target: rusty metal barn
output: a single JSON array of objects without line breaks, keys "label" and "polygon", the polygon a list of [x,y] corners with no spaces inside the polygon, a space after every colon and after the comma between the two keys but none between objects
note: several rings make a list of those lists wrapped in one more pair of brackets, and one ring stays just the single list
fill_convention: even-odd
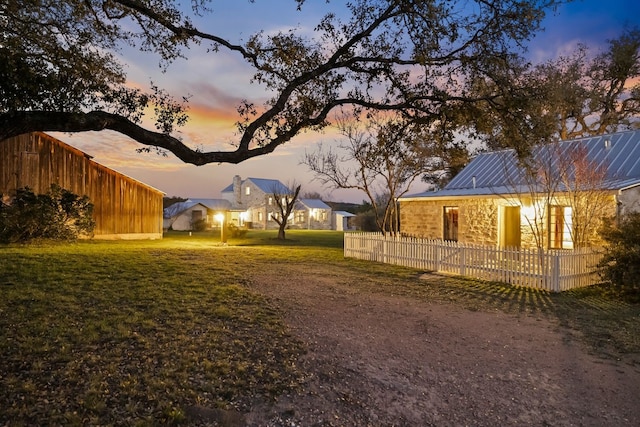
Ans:
[{"label": "rusty metal barn", "polygon": [[18,136],[0,142],[0,193],[4,195],[12,194],[18,188],[28,187],[37,194],[48,192],[52,183],[79,195],[87,195],[94,205],[94,219],[96,223],[94,239],[154,239],[162,237],[162,207],[163,192],[104,166],[92,160],[91,156],[47,134],[38,132]]}]

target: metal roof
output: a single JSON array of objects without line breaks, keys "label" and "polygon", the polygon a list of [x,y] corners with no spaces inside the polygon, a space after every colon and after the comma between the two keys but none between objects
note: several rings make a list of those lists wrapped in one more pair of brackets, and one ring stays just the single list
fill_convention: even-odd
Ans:
[{"label": "metal roof", "polygon": [[231,210],[231,202],[227,200],[223,199],[219,199],[197,198],[189,198],[188,201],[202,204],[211,210]]},{"label": "metal roof", "polygon": [[[275,193],[280,194],[291,194],[294,192],[278,180],[273,179],[253,178],[249,177],[242,181],[240,185],[244,185],[248,181],[252,182],[255,185],[262,191],[267,194]],[[229,192],[233,192],[233,183],[226,187],[221,191],[222,193]]]},{"label": "metal roof", "polygon": [[328,205],[321,200],[319,199],[299,199],[298,202],[308,209],[332,209]]},{"label": "metal roof", "polygon": [[206,208],[212,210],[231,210],[231,204],[229,201],[221,199],[189,199],[187,201],[176,203],[168,207],[163,210],[163,218],[171,218],[197,205],[201,205]]},{"label": "metal roof", "polygon": [[[595,168],[602,168],[607,171],[600,188],[607,190],[617,190],[640,185],[640,131],[628,131],[617,133],[558,142],[534,147],[532,153],[535,164],[542,165],[552,173],[557,174],[561,167],[563,159],[570,154],[573,147],[579,147],[585,153],[586,161]],[[447,197],[458,196],[512,194],[530,191],[531,186],[527,182],[514,150],[502,150],[479,154],[455,177],[442,190],[406,195],[400,199],[428,197]]]},{"label": "metal roof", "polygon": [[346,211],[334,211],[333,213],[336,215],[346,217],[353,217],[358,216],[354,214]]}]

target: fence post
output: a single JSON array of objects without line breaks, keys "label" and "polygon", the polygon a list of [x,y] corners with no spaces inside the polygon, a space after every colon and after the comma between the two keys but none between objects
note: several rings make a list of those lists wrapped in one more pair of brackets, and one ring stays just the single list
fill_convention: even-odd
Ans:
[{"label": "fence post", "polygon": [[552,255],[551,262],[552,260],[551,269],[551,290],[554,292],[560,292],[560,254],[556,253]]},{"label": "fence post", "polygon": [[466,261],[465,263],[466,255],[466,247],[461,246],[463,245],[458,245],[459,254],[460,254],[459,258],[460,266],[460,275],[465,277],[466,273]]},{"label": "fence post", "polygon": [[349,243],[348,233],[344,233],[343,238],[343,255],[345,258],[348,257],[349,249]]},{"label": "fence post", "polygon": [[388,263],[388,242],[387,237],[384,233],[382,236],[382,262],[384,263]]}]

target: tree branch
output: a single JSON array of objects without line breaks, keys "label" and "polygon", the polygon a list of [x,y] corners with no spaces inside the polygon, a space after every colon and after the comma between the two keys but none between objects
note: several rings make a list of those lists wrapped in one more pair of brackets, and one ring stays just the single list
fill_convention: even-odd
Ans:
[{"label": "tree branch", "polygon": [[190,163],[198,166],[211,163],[229,163],[236,164],[253,157],[260,156],[272,152],[281,142],[269,144],[251,149],[238,149],[234,151],[222,151],[200,152],[190,148],[176,138],[166,134],[150,131],[121,116],[101,111],[96,111],[84,113],[51,112],[45,111],[20,112],[0,113],[0,141],[21,134],[38,131],[82,132],[91,131],[112,130],[127,136],[144,145],[156,147],[170,151],[185,163]]}]

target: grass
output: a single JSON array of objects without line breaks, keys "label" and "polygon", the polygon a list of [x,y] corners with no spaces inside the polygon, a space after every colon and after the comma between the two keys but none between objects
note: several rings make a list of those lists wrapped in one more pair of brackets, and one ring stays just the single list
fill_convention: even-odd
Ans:
[{"label": "grass", "polygon": [[548,318],[580,338],[601,357],[638,359],[640,352],[640,306],[615,299],[605,288],[592,288],[555,295],[543,292],[458,278],[441,277],[433,281],[420,280],[421,271],[342,258],[342,233],[289,230],[286,242],[275,240],[275,232],[251,232],[222,246],[218,235],[210,233],[172,233],[160,241],[89,242],[0,247],[0,424],[22,425],[47,424],[129,424],[134,425],[179,424],[185,420],[185,408],[195,405],[246,410],[254,399],[269,399],[296,388],[304,375],[296,364],[305,347],[289,334],[276,308],[246,287],[253,270],[285,277],[300,271],[333,277],[358,292],[379,292],[462,306],[470,310],[503,311],[517,316],[532,315]]}]

